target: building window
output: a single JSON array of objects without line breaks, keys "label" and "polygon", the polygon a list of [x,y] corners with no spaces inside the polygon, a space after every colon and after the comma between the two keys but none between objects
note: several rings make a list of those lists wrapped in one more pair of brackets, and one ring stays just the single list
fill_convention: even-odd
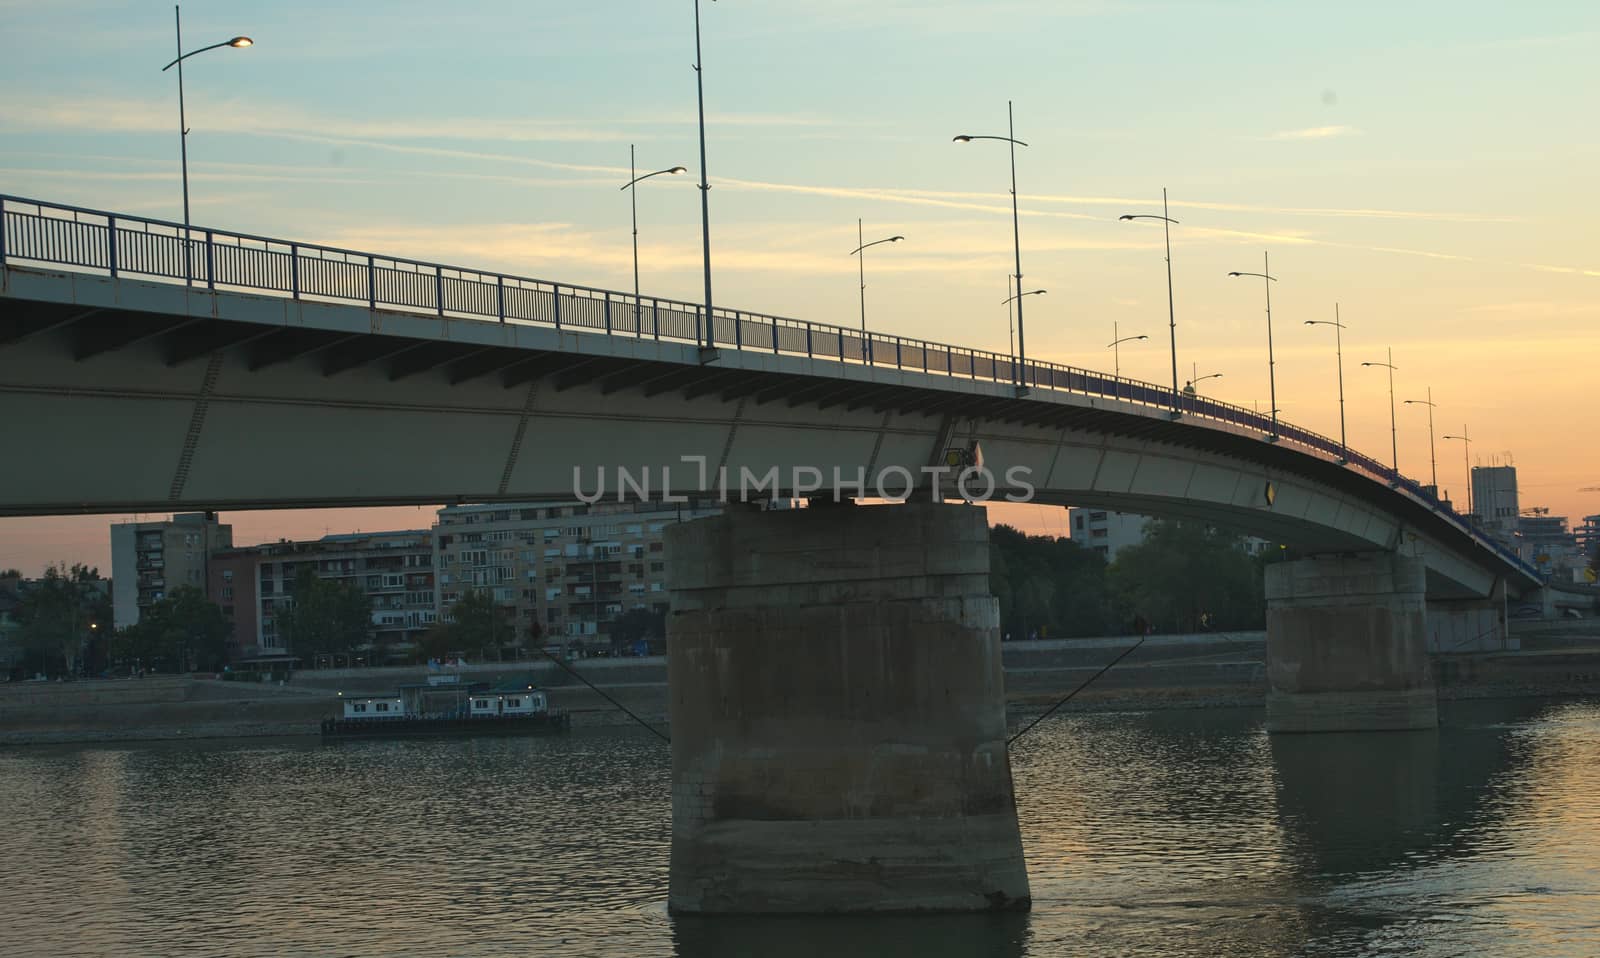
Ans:
[{"label": "building window", "polygon": [[367,705],[364,703],[355,703],[353,706],[353,712],[358,713],[365,713],[367,710]]},{"label": "building window", "polygon": [[385,712],[389,711],[389,704],[386,702],[380,702],[376,704],[376,712]]}]

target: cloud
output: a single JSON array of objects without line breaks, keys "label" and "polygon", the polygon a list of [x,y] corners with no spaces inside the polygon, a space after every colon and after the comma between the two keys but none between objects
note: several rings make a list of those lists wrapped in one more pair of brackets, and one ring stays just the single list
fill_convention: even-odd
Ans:
[{"label": "cloud", "polygon": [[1302,129],[1277,132],[1259,139],[1278,140],[1299,140],[1322,139],[1353,135],[1359,135],[1363,132],[1355,127],[1344,125],[1329,125]]}]

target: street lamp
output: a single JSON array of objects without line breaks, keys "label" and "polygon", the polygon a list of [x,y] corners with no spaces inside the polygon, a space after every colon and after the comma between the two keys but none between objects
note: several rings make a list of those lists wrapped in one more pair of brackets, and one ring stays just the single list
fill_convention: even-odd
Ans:
[{"label": "street lamp", "polygon": [[864,250],[873,246],[884,244],[890,244],[905,240],[904,236],[896,235],[869,243],[864,242],[862,220],[858,217],[858,247],[851,251],[849,255],[858,256],[858,270],[860,291],[861,313],[861,325],[864,347],[864,359],[871,364],[870,347],[866,334],[867,330],[865,316]]},{"label": "street lamp", "polygon": [[1118,324],[1114,320],[1114,340],[1106,347],[1114,349],[1114,376],[1120,379],[1120,343],[1148,339],[1148,335],[1140,335],[1125,337],[1118,337]]},{"label": "street lamp", "polygon": [[1130,221],[1140,219],[1157,219],[1163,221],[1166,256],[1167,281],[1169,296],[1169,332],[1171,343],[1172,380],[1173,396],[1173,416],[1179,415],[1175,336],[1175,313],[1171,264],[1170,241],[1170,226],[1179,223],[1168,216],[1167,189],[1163,187],[1163,214],[1159,216],[1152,214],[1124,214],[1118,218],[1122,221]]},{"label": "street lamp", "polygon": [[619,189],[629,191],[632,217],[633,268],[635,293],[635,334],[639,333],[640,299],[640,291],[638,261],[638,229],[637,225],[636,184],[644,180],[658,175],[683,173],[687,171],[682,165],[641,175],[636,175],[634,160],[634,145],[630,143],[630,180]]},{"label": "street lamp", "polygon": [[[1014,293],[999,302],[1009,308],[1014,301],[1018,315],[1018,325],[1021,329],[1022,313],[1022,296],[1042,296],[1046,293],[1046,289],[1030,289],[1025,293]],[[1016,366],[1016,342],[1011,337],[1011,326],[1006,326],[1006,342],[1010,342],[1011,356],[1011,365]],[[1011,289],[1011,277],[1006,277],[1006,289]],[[1006,308],[1006,321],[1011,321],[1011,310]],[[1016,368],[1010,373],[1016,376]]]},{"label": "street lamp", "polygon": [[1213,378],[1222,378],[1224,374],[1218,373],[1202,376],[1198,376],[1185,384],[1192,389],[1198,384],[1198,382]]},{"label": "street lamp", "polygon": [[1439,495],[1434,441],[1433,412],[1435,404],[1431,399],[1431,385],[1427,389],[1428,400],[1405,400],[1402,404],[1418,404],[1427,406],[1429,411],[1430,462],[1433,488],[1435,500]]},{"label": "street lamp", "polygon": [[696,73],[700,163],[701,169],[702,221],[704,289],[705,294],[704,335],[700,357],[702,363],[716,359],[712,313],[713,308],[709,235],[709,208],[708,199],[710,186],[707,173],[704,100],[703,95],[703,56],[701,50],[700,21],[700,0],[695,0],[695,30],[696,62],[693,67]]},{"label": "street lamp", "polygon": [[1391,424],[1392,458],[1394,474],[1394,480],[1391,485],[1397,484],[1400,476],[1398,467],[1397,444],[1397,435],[1393,383],[1393,373],[1396,368],[1392,363],[1392,346],[1387,352],[1390,362],[1363,362],[1362,367],[1383,367],[1388,369],[1390,403],[1391,409]]},{"label": "street lamp", "polygon": [[182,49],[181,32],[181,10],[175,5],[175,22],[178,56],[162,68],[162,73],[177,65],[180,117],[180,151],[183,203],[185,279],[187,284],[192,282],[190,239],[190,208],[187,169],[186,146],[187,129],[185,114],[182,62],[188,58],[207,51],[224,47],[245,48],[253,45],[253,40],[246,36],[238,36],[185,53]]},{"label": "street lamp", "polygon": [[[960,134],[954,137],[952,141],[966,143],[976,140],[999,140],[1009,143],[1011,175],[1011,193],[1013,204],[1014,248],[1017,290],[1021,290],[1023,276],[1020,264],[1020,233],[1016,181],[1015,146],[1028,146],[1025,142],[1015,139],[1012,101],[1008,100],[1008,136]],[[1016,308],[1016,374],[1019,378],[1016,383],[1019,393],[1026,390],[1026,382],[1020,370],[1025,362],[1025,341],[1021,298],[1017,298]],[[1018,297],[1029,294],[1019,292]]]},{"label": "street lamp", "polygon": [[1334,327],[1336,331],[1336,354],[1338,369],[1338,379],[1340,418],[1340,446],[1344,454],[1341,458],[1341,464],[1348,461],[1348,447],[1346,439],[1345,410],[1345,401],[1342,376],[1342,331],[1345,327],[1339,319],[1339,306],[1336,302],[1335,307],[1336,317],[1335,321],[1323,321],[1311,320],[1305,321],[1305,325],[1329,325]]},{"label": "street lamp", "polygon": [[1275,362],[1273,350],[1270,299],[1270,283],[1277,280],[1270,273],[1268,254],[1264,251],[1263,257],[1264,267],[1262,273],[1234,271],[1227,274],[1232,277],[1242,277],[1247,276],[1263,278],[1266,292],[1266,311],[1269,353],[1269,383],[1272,425],[1270,441],[1276,442],[1278,438],[1278,409],[1275,397]]},{"label": "street lamp", "polygon": [[1467,478],[1468,516],[1475,515],[1472,503],[1472,487],[1470,457],[1470,445],[1472,440],[1468,436],[1465,423],[1461,435],[1446,435],[1441,438],[1448,440],[1458,440],[1463,442],[1464,466]]}]

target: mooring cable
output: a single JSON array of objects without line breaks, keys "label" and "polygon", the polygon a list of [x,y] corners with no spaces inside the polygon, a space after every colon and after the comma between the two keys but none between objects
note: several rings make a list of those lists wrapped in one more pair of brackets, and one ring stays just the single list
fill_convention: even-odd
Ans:
[{"label": "mooring cable", "polygon": [[1006,744],[1008,750],[1014,742],[1056,711],[1072,698],[1111,669],[1127,656],[1142,645],[1147,636],[1141,636],[1138,641],[1126,649],[1077,687],[1022,729],[1007,739]]},{"label": "mooring cable", "polygon": [[666,742],[670,743],[670,737],[641,718],[619,702],[600,689],[575,670],[570,667],[558,657],[546,650],[541,650],[544,655],[569,674],[576,678],[639,724]]}]

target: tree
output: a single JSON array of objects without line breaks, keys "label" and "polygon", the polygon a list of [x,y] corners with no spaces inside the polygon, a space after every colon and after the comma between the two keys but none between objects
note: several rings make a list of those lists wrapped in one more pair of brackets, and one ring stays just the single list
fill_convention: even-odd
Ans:
[{"label": "tree", "polygon": [[1203,623],[1220,628],[1261,628],[1265,620],[1265,607],[1262,563],[1244,552],[1241,536],[1200,522],[1158,520],[1148,524],[1144,542],[1121,550],[1108,570],[1108,582],[1116,620],[1128,625],[1140,616],[1156,627],[1178,631],[1198,631]]},{"label": "tree", "polygon": [[648,647],[655,647],[665,642],[666,633],[665,613],[647,608],[641,607],[628,610],[611,623],[610,634],[612,654],[624,654],[642,641]]},{"label": "tree", "polygon": [[526,633],[521,634],[507,614],[510,610],[495,603],[490,591],[467,589],[448,611],[451,619],[446,631],[450,651],[459,652],[478,659],[487,659],[492,653],[497,660],[506,646],[520,647]]},{"label": "tree", "polygon": [[301,566],[290,592],[290,604],[277,608],[275,615],[277,630],[287,648],[300,655],[347,652],[370,642],[373,624],[370,598],[353,583],[320,578],[309,566]]},{"label": "tree", "polygon": [[116,656],[125,661],[136,660],[144,667],[159,670],[164,663],[178,672],[193,668],[212,672],[226,663],[228,656],[228,639],[233,627],[218,605],[210,601],[200,589],[183,585],[149,608],[135,624],[119,631],[113,641]]},{"label": "tree", "polygon": [[69,567],[52,563],[46,568],[44,576],[22,594],[18,615],[21,644],[40,659],[47,669],[54,661],[61,661],[67,676],[78,672],[81,656],[99,628],[109,629],[112,620],[109,594],[102,586],[97,569],[78,564]]},{"label": "tree", "polygon": [[1099,554],[1066,538],[1026,535],[1011,526],[999,525],[990,530],[990,589],[999,601],[1003,632],[1017,639],[1039,636],[1084,636],[1104,634],[1106,623],[1105,561]]}]

